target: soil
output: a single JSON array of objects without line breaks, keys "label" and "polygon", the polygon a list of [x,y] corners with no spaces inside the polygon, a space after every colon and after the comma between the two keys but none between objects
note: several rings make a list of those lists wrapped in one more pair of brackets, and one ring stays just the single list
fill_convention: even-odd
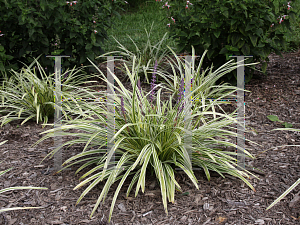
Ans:
[{"label": "soil", "polygon": [[[270,63],[268,69],[268,76],[258,74],[244,87],[251,93],[245,92],[246,116],[246,125],[251,126],[252,132],[246,134],[246,138],[259,144],[259,146],[246,141],[246,147],[250,149],[250,153],[258,157],[253,160],[247,160],[247,164],[255,168],[254,172],[259,179],[254,178],[249,181],[255,188],[257,192],[253,191],[240,180],[230,176],[224,179],[218,175],[212,174],[211,181],[207,180],[203,172],[199,171],[194,172],[199,182],[199,191],[194,187],[187,177],[179,172],[177,179],[182,188],[183,193],[176,192],[174,204],[168,202],[168,216],[164,211],[161,198],[159,186],[150,175],[146,181],[146,189],[145,193],[140,192],[136,198],[133,193],[126,199],[126,188],[121,190],[113,213],[111,224],[236,224],[300,224],[300,185],[293,190],[282,200],[266,212],[266,208],[288,188],[299,179],[300,169],[300,147],[293,146],[285,147],[275,147],[285,145],[300,145],[300,133],[289,131],[272,131],[272,129],[283,127],[281,123],[269,121],[267,115],[277,115],[280,120],[293,124],[294,128],[300,129],[300,52],[283,54],[284,58],[274,55],[270,55]],[[67,170],[55,175],[51,169],[54,159],[48,159],[41,161],[51,150],[53,139],[48,139],[34,148],[30,147],[42,137],[40,133],[47,130],[34,122],[29,122],[21,126],[17,123],[12,123],[0,129],[0,141],[8,140],[0,149],[1,158],[0,170],[14,168],[1,177],[0,189],[15,186],[24,186],[47,187],[49,190],[20,190],[7,192],[0,195],[0,208],[15,207],[42,207],[42,209],[35,209],[11,211],[0,214],[0,224],[6,225],[18,224],[23,225],[28,224],[107,224],[111,200],[114,192],[112,188],[103,204],[96,211],[93,217],[89,217],[103,184],[99,185],[87,195],[76,206],[76,201],[84,189],[72,190],[79,182],[80,174],[75,175],[75,171],[80,166],[73,166],[71,170]],[[83,146],[73,146],[64,150],[63,154],[65,158],[81,151]],[[125,188],[130,183],[125,183]]]}]

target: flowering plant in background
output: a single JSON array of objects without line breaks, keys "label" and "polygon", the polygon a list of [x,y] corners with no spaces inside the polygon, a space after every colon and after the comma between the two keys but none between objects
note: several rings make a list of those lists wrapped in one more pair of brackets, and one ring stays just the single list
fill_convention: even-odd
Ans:
[{"label": "flowering plant in background", "polygon": [[[203,63],[207,68],[213,63],[216,68],[220,67],[226,63],[232,55],[254,56],[248,59],[248,62],[258,62],[262,63],[261,71],[266,73],[270,53],[274,52],[281,57],[280,48],[286,48],[286,35],[292,32],[290,21],[295,21],[299,11],[296,7],[291,8],[292,2],[286,6],[286,1],[278,0],[272,0],[267,2],[258,0],[244,1],[236,1],[203,0],[201,1],[168,1],[168,5],[172,6],[168,9],[163,9],[166,13],[167,24],[170,28],[170,36],[175,40],[178,47],[178,52],[186,52],[190,54],[191,46],[194,46],[197,55],[202,55],[205,50],[207,50],[207,58]],[[236,85],[236,71],[232,71],[217,82],[225,81]],[[245,68],[245,83],[250,81],[256,68],[252,66]]]},{"label": "flowering plant in background", "polygon": [[[8,60],[10,64],[16,64],[18,69],[22,68],[22,63],[29,65],[39,54],[50,55],[59,47],[60,55],[72,55],[72,57],[65,58],[61,69],[72,68],[80,64],[86,65],[88,57],[93,60],[103,52],[102,47],[103,41],[108,38],[107,33],[108,29],[112,26],[113,22],[111,19],[112,15],[121,16],[116,12],[126,5],[123,1],[91,0],[87,1],[37,1],[33,0],[21,1],[10,0],[0,1],[0,29],[4,35],[0,39],[0,43],[4,48],[7,55],[13,56],[13,59]],[[41,57],[40,62],[43,68],[48,67],[50,72],[54,72],[54,62],[45,57]],[[57,47],[54,44],[57,37],[61,42]],[[90,73],[86,66],[85,68],[86,72]]]},{"label": "flowering plant in background", "polygon": [[[236,170],[235,152],[222,151],[219,146],[237,146],[224,138],[228,136],[236,137],[236,132],[232,131],[229,125],[238,122],[233,118],[233,114],[227,115],[206,110],[200,110],[201,105],[193,107],[190,118],[193,122],[190,130],[185,130],[186,108],[179,112],[179,105],[172,104],[172,95],[168,101],[161,101],[161,93],[163,89],[171,90],[161,84],[156,84],[156,101],[149,100],[148,96],[152,94],[152,89],[147,94],[138,85],[138,68],[130,70],[125,63],[124,65],[132,87],[132,92],[125,88],[120,80],[113,74],[115,82],[118,86],[113,86],[116,91],[115,102],[115,132],[112,139],[107,140],[106,120],[108,112],[106,104],[102,103],[80,105],[80,110],[87,115],[88,119],[77,119],[63,121],[61,136],[73,136],[79,138],[63,143],[63,147],[84,142],[85,146],[82,152],[66,160],[64,164],[66,168],[78,163],[85,162],[75,173],[80,173],[84,169],[89,169],[80,179],[84,179],[74,189],[79,188],[89,184],[78,199],[77,204],[98,184],[103,182],[104,186],[90,216],[94,214],[100,203],[104,201],[113,183],[119,183],[114,193],[109,216],[110,221],[118,195],[125,181],[130,179],[130,184],[127,190],[127,197],[134,187],[136,197],[140,190],[145,191],[146,172],[154,173],[159,183],[163,205],[167,214],[167,201],[174,203],[175,199],[175,190],[181,191],[180,185],[176,180],[176,169],[182,169],[198,190],[198,182],[191,167],[204,170],[208,180],[210,180],[210,171],[217,171],[223,178],[227,174],[237,177],[244,181],[251,189],[255,190],[252,185],[248,182],[249,172],[245,170]],[[45,136],[38,141],[35,145],[54,135],[57,129],[51,129],[44,132]],[[184,132],[192,132],[192,142],[188,143],[184,141]],[[107,83],[106,75],[91,62],[98,70],[100,78]],[[200,120],[210,115],[215,115],[215,119],[208,120],[202,125]],[[107,142],[115,143],[113,149],[106,149]],[[62,145],[50,152],[48,156],[53,155]],[[135,56],[132,64],[140,65]],[[182,100],[190,99],[191,95],[185,95]],[[66,132],[70,129],[76,129],[74,133]],[[199,88],[197,86],[192,94],[196,94]],[[189,155],[187,148],[191,149],[191,159]],[[246,151],[247,156],[252,156]],[[115,154],[114,160],[111,158]]]}]

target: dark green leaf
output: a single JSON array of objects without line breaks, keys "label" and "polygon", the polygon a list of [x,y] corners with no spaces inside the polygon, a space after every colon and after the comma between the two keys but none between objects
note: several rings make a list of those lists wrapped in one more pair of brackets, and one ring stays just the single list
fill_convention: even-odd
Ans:
[{"label": "dark green leaf", "polygon": [[245,30],[246,31],[253,30],[251,29],[255,27],[255,25],[248,23]]},{"label": "dark green leaf", "polygon": [[244,40],[240,40],[238,43],[238,48],[241,49],[242,47],[243,45],[244,47],[245,41]]},{"label": "dark green leaf", "polygon": [[211,39],[209,33],[205,33],[203,37],[204,41],[205,42],[209,44],[211,44]]},{"label": "dark green leaf", "polygon": [[295,17],[296,13],[292,11],[290,13],[289,11],[289,16],[293,22],[296,21],[296,15]]},{"label": "dark green leaf", "polygon": [[265,15],[264,19],[270,22],[271,24],[272,21],[270,17],[268,16],[270,15]]},{"label": "dark green leaf", "polygon": [[250,34],[249,36],[252,43],[254,47],[256,46],[258,38],[257,36]]},{"label": "dark green leaf", "polygon": [[70,32],[70,39],[74,38],[75,36],[76,38],[76,33],[74,32]]},{"label": "dark green leaf", "polygon": [[87,50],[88,50],[92,49],[93,45],[90,43],[88,43],[85,48]]},{"label": "dark green leaf", "polygon": [[259,37],[260,36],[264,33],[263,32],[262,28],[258,28],[257,30],[256,28],[255,35],[256,33]]},{"label": "dark green leaf", "polygon": [[4,73],[5,69],[5,68],[2,62],[0,62],[0,71],[3,71]]},{"label": "dark green leaf", "polygon": [[208,51],[207,54],[208,58],[210,59],[214,53],[216,51],[212,49]]},{"label": "dark green leaf", "polygon": [[256,46],[260,48],[265,47],[265,44],[260,42],[260,43]]},{"label": "dark green leaf", "polygon": [[229,17],[229,13],[227,10],[221,13],[227,18]]},{"label": "dark green leaf", "polygon": [[219,37],[221,33],[221,31],[219,29],[218,31],[214,31],[214,34],[216,38],[220,38]]},{"label": "dark green leaf", "polygon": [[240,34],[236,33],[238,34],[233,33],[235,34],[232,34],[231,41],[233,46],[234,45],[235,46],[241,38]]},{"label": "dark green leaf", "polygon": [[244,10],[248,10],[246,6],[242,3],[240,4],[241,8],[243,8]]},{"label": "dark green leaf", "polygon": [[227,48],[225,47],[223,47],[219,53],[220,54],[224,54],[228,52]]},{"label": "dark green leaf", "polygon": [[244,56],[248,56],[250,53],[250,48],[248,44],[244,44],[246,45],[243,45],[242,49],[241,49],[244,55]]},{"label": "dark green leaf", "polygon": [[267,62],[263,62],[262,67],[261,66],[263,73],[266,73],[267,66]]}]

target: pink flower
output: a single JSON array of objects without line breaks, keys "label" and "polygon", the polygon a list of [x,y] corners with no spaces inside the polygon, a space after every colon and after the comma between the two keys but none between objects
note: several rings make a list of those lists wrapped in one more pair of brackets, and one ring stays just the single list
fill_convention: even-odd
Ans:
[{"label": "pink flower", "polygon": [[73,1],[73,2],[76,6],[77,1]]},{"label": "pink flower", "polygon": [[175,24],[175,20],[172,16],[171,18]]},{"label": "pink flower", "polygon": [[98,33],[96,32],[98,31],[94,30],[95,33]]},{"label": "pink flower", "polygon": [[96,21],[93,21],[93,23],[96,23]]},{"label": "pink flower", "polygon": [[129,3],[127,1],[123,1],[127,4]]},{"label": "pink flower", "polygon": [[169,10],[170,4],[169,6],[167,1],[163,7],[164,9],[164,6],[167,6]]},{"label": "pink flower", "polygon": [[71,1],[70,6],[72,6],[72,2]]},{"label": "pink flower", "polygon": [[279,23],[280,25],[283,20],[281,17]]},{"label": "pink flower", "polygon": [[187,10],[188,6],[187,4],[185,8],[186,8]]},{"label": "pink flower", "polygon": [[271,27],[275,26],[274,25],[274,23],[272,23]]},{"label": "pink flower", "polygon": [[55,43],[55,46],[57,46],[57,43]]},{"label": "pink flower", "polygon": [[69,1],[68,1],[65,3],[69,4]]},{"label": "pink flower", "polygon": [[170,24],[171,23],[167,24],[170,28]]}]

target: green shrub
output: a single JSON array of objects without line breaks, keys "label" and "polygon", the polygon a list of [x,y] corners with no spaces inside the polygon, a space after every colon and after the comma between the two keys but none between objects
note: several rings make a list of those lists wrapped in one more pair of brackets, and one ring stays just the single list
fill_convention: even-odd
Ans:
[{"label": "green shrub", "polygon": [[[285,29],[290,29],[290,19],[295,19],[296,12],[294,8],[288,9],[286,1],[278,0],[269,1],[253,0],[246,0],[242,1],[236,0],[202,0],[200,1],[191,1],[188,3],[181,1],[170,1],[166,6],[165,2],[164,10],[168,10],[171,36],[176,40],[180,52],[190,50],[192,45],[195,47],[196,54],[201,55],[207,49],[207,55],[209,60],[204,61],[205,68],[212,63],[217,67],[224,64],[228,60],[230,55],[245,55],[243,56],[253,55],[247,62],[263,62],[261,71],[266,72],[268,57],[271,52],[281,55],[279,51],[266,40],[269,39],[278,45],[285,46],[284,31],[278,28],[282,25]],[[246,83],[252,78],[253,68],[246,68]],[[234,79],[236,76],[236,71],[228,74],[227,79]],[[277,20],[281,15],[286,15],[282,22]]]},{"label": "green shrub", "polygon": [[[61,0],[60,1],[34,0],[21,1],[15,0],[8,0],[4,1],[0,1],[0,15],[1,32],[0,43],[0,59],[4,60],[5,68],[17,65],[19,69],[23,66],[19,61],[28,65],[37,57],[41,54],[46,55],[71,55],[71,58],[66,59],[61,68],[75,67],[75,65],[82,64],[86,65],[88,56],[92,61],[97,56],[103,53],[101,48],[101,44],[107,36],[107,29],[112,25],[111,16],[117,14],[116,9],[125,3],[122,1],[107,1],[103,0],[75,1],[68,2]],[[53,59],[42,57],[40,62],[43,67],[47,67],[50,72],[54,72],[54,63]],[[0,63],[0,69],[2,68]]]}]

